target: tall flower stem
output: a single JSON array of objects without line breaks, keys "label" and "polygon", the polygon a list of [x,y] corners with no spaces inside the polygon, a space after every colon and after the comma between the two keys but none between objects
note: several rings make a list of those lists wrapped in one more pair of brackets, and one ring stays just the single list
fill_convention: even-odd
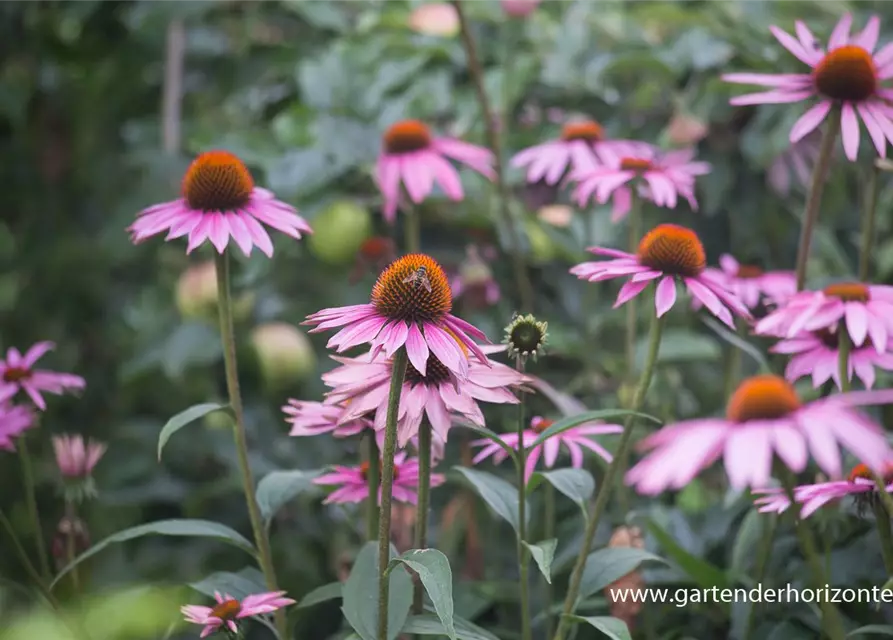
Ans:
[{"label": "tall flower stem", "polygon": [[[625,421],[624,428],[615,456],[606,471],[598,491],[594,506],[588,516],[582,545],[572,572],[567,593],[555,635],[553,640],[563,640],[568,629],[569,619],[577,603],[584,567],[597,530],[599,521],[606,507],[609,496],[632,439],[633,415],[629,415]],[[643,404],[654,373],[662,332],[662,320],[655,315],[651,319],[647,355],[631,408],[632,411],[639,411]]]},{"label": "tall flower stem", "polygon": [[874,238],[877,206],[880,182],[879,177],[880,169],[874,164],[871,172],[868,189],[868,197],[865,210],[863,214],[863,222],[862,226],[858,276],[860,281],[864,282],[868,280],[870,268],[870,259]]},{"label": "tall flower stem", "polygon": [[382,455],[381,482],[381,494],[378,539],[378,567],[379,573],[378,596],[378,640],[388,640],[388,620],[389,580],[387,569],[390,558],[391,507],[394,472],[394,460],[397,437],[397,421],[401,392],[407,366],[407,354],[405,348],[400,348],[393,356],[386,421],[385,436]]},{"label": "tall flower stem", "polygon": [[33,467],[26,437],[20,437],[17,442],[20,458],[26,503],[36,546],[40,569],[40,574],[47,582],[51,577],[50,568],[43,533],[43,529],[36,497],[36,484],[33,471]]},{"label": "tall flower stem", "polygon": [[[52,607],[59,610],[59,603],[49,589],[38,571],[34,566],[29,558],[27,553],[19,540],[14,528],[3,511],[0,509],[0,524],[2,524],[12,542],[12,545],[28,575]],[[19,439],[20,444],[23,439]]]},{"label": "tall flower stem", "polygon": [[404,209],[405,213],[404,222],[404,245],[405,253],[409,254],[421,252],[421,224],[419,212],[416,207],[412,206],[412,201],[407,197],[407,203]]},{"label": "tall flower stem", "polygon": [[[424,419],[419,429],[418,450],[419,458],[418,501],[416,507],[416,515],[414,549],[426,549],[428,544],[427,535],[428,520],[430,505],[431,470],[432,446],[432,432],[430,424]],[[414,612],[420,614],[424,612],[423,604],[424,588],[419,580],[414,587]]]},{"label": "tall flower stem", "polygon": [[823,135],[818,157],[813,172],[810,189],[808,195],[801,224],[801,232],[799,240],[796,267],[796,279],[798,292],[804,288],[806,277],[807,264],[810,251],[811,242],[821,203],[821,197],[830,167],[835,142],[840,130],[840,118],[839,109],[835,107],[830,112]]},{"label": "tall flower stem", "polygon": [[851,384],[849,372],[849,363],[851,348],[851,340],[845,325],[841,322],[838,331],[838,375],[840,379],[840,387],[842,392],[849,392],[851,389]]},{"label": "tall flower stem", "polygon": [[[626,335],[625,348],[627,371],[627,381],[632,381],[635,369],[635,352],[637,337],[637,297],[633,297],[626,303]],[[639,199],[634,193],[631,197],[631,207],[627,217],[628,229],[628,253],[636,254],[641,234],[641,204]]]},{"label": "tall flower stem", "polygon": [[[527,534],[527,514],[526,509],[527,498],[525,474],[527,451],[524,445],[525,419],[525,397],[522,390],[518,407],[518,420],[517,431],[518,439],[517,462],[518,510],[517,553],[520,577],[520,597],[522,640],[530,640],[532,636],[530,612],[529,573],[529,554],[525,545]],[[520,374],[524,374],[524,361],[520,356],[517,360],[517,368]]]},{"label": "tall flower stem", "polygon": [[[269,591],[279,591],[269,541],[256,498],[255,486],[248,458],[248,447],[243,407],[238,376],[230,283],[230,264],[228,251],[215,255],[218,295],[219,322],[224,354],[225,375],[230,405],[234,418],[234,434],[237,457],[244,493],[260,563],[265,579],[266,586]],[[277,610],[275,616],[275,622],[280,638],[287,638],[286,619],[283,610]]]},{"label": "tall flower stem", "polygon": [[875,472],[872,472],[871,474],[878,490],[881,505],[883,506],[888,518],[893,518],[893,498],[887,490],[885,479]]},{"label": "tall flower stem", "polygon": [[521,303],[521,310],[525,312],[533,311],[534,292],[528,275],[522,248],[523,242],[521,230],[511,210],[510,203],[510,195],[504,177],[504,170],[501,156],[502,148],[499,128],[485,88],[484,74],[461,0],[451,0],[456,12],[460,28],[460,33],[467,60],[468,68],[484,120],[488,146],[494,155],[495,182],[499,200],[499,212],[511,242],[510,251],[512,259],[514,275]]},{"label": "tall flower stem", "polygon": [[893,577],[893,531],[891,531],[890,515],[880,502],[874,502],[873,506],[884,564],[888,577]]},{"label": "tall flower stem", "polygon": [[[765,518],[764,526],[757,551],[755,570],[755,584],[761,584],[764,579],[769,558],[772,550],[774,537],[778,519],[776,515],[772,514]],[[752,602],[749,611],[743,635],[743,640],[751,640],[756,620],[757,602]]]},{"label": "tall flower stem", "polygon": [[379,453],[376,441],[375,431],[369,430],[365,437],[366,451],[365,458],[368,465],[367,476],[367,480],[369,491],[369,495],[366,505],[367,509],[366,526],[367,540],[377,540],[379,521],[379,507],[376,498],[378,492],[380,472],[379,469]]},{"label": "tall flower stem", "polygon": [[[793,473],[786,467],[782,467],[781,478],[791,504],[790,511],[801,548],[809,566],[816,588],[822,588],[829,582],[819,553],[814,535],[805,521],[800,518],[801,504],[795,500],[794,491],[796,480]],[[822,620],[822,625],[825,632],[831,640],[844,640],[847,634],[840,614],[835,605],[824,600],[820,604],[823,613]]]},{"label": "tall flower stem", "polygon": [[[547,482],[544,487],[544,540],[549,540],[555,537],[555,521],[556,515],[555,490],[553,486]],[[544,582],[544,599],[545,631],[544,636],[548,637],[553,633],[551,608],[553,593],[552,585],[548,582]]]}]

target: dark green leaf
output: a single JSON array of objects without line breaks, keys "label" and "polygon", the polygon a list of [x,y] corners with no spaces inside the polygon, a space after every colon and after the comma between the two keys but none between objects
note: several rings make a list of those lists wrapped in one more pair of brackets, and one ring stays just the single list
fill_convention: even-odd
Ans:
[{"label": "dark green leaf", "polygon": [[519,530],[518,490],[507,482],[492,474],[463,467],[456,465],[455,469],[464,475],[487,504],[501,517],[512,525],[516,532]]},{"label": "dark green leaf", "polygon": [[197,420],[215,411],[226,409],[228,405],[213,403],[203,403],[191,407],[181,412],[169,419],[162,429],[159,435],[157,456],[160,461],[164,447],[172,435],[184,427]]},{"label": "dark green leaf", "polygon": [[[350,575],[343,589],[343,601],[342,610],[349,624],[363,640],[377,640],[378,614],[378,545],[374,540],[365,544],[356,558]],[[411,580],[407,572],[392,572],[389,577],[388,624],[388,640],[392,640],[399,635],[408,615],[412,603],[413,593]],[[390,545],[390,558],[397,556],[395,547]]]},{"label": "dark green leaf", "polygon": [[848,633],[847,637],[859,637],[865,635],[872,635],[893,636],[893,625],[867,625],[854,630]]},{"label": "dark green leaf", "polygon": [[317,588],[305,595],[297,605],[298,608],[302,608],[309,607],[322,602],[342,598],[343,592],[343,584],[339,582],[333,582]]},{"label": "dark green leaf", "polygon": [[631,415],[651,421],[657,424],[661,424],[661,420],[653,416],[647,414],[621,409],[608,409],[588,412],[563,419],[554,423],[542,433],[539,436],[531,445],[528,449],[541,445],[546,439],[587,422],[600,420],[604,421],[629,416]]},{"label": "dark green leaf", "polygon": [[649,530],[653,534],[668,557],[674,561],[697,585],[703,588],[726,588],[730,586],[727,576],[718,568],[712,564],[690,553],[675,541],[668,533],[652,520],[649,520],[647,525]]},{"label": "dark green leaf", "polygon": [[557,539],[553,538],[536,544],[524,543],[540,570],[547,582],[551,585],[551,569],[557,545]]},{"label": "dark green leaf", "polygon": [[246,567],[236,573],[228,572],[215,572],[198,582],[192,583],[189,586],[200,593],[212,597],[217,592],[229,595],[240,600],[249,595],[266,591],[264,576],[256,567]]},{"label": "dark green leaf", "polygon": [[[445,636],[447,633],[438,617],[430,613],[410,616],[403,627],[402,634],[408,634]],[[496,636],[466,620],[457,617],[454,618],[457,640],[499,640]]]},{"label": "dark green leaf", "polygon": [[630,547],[611,547],[601,549],[589,555],[585,564],[580,589],[580,599],[585,598],[600,591],[617,580],[635,570],[642,562],[653,561],[667,564],[666,560],[654,554],[644,550]]},{"label": "dark green leaf", "polygon": [[443,553],[435,549],[420,549],[408,551],[390,562],[392,567],[402,563],[414,570],[418,575],[429,596],[446,633],[452,640],[456,640],[456,631],[454,627],[454,609],[452,591],[452,574],[449,561]]},{"label": "dark green leaf", "polygon": [[628,628],[625,622],[614,617],[602,616],[597,617],[569,616],[573,621],[590,625],[612,640],[631,640],[631,636]]},{"label": "dark green leaf", "polygon": [[299,494],[310,491],[316,492],[320,489],[311,481],[322,473],[318,470],[308,471],[294,470],[292,471],[274,471],[265,476],[258,484],[256,492],[257,501],[265,521],[271,520],[281,507]]},{"label": "dark green leaf", "polygon": [[594,493],[595,483],[590,473],[583,469],[565,468],[544,472],[538,472],[534,475],[539,477],[548,482],[557,490],[580,506],[585,513],[587,503]]},{"label": "dark green leaf", "polygon": [[769,526],[770,516],[751,509],[747,513],[739,526],[732,549],[730,568],[734,573],[747,574],[765,527]]}]

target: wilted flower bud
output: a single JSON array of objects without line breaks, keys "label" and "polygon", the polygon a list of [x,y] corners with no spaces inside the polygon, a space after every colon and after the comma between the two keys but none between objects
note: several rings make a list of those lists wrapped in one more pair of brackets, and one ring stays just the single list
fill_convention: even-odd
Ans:
[{"label": "wilted flower bud", "polygon": [[501,5],[505,13],[511,17],[521,18],[526,17],[536,10],[540,0],[501,0]]},{"label": "wilted flower bud", "polygon": [[63,489],[67,500],[71,502],[79,502],[95,496],[96,492],[92,477],[92,470],[104,454],[107,448],[105,444],[93,441],[87,441],[80,435],[60,435],[52,438],[56,460],[63,482]]},{"label": "wilted flower bud", "polygon": [[91,547],[90,538],[86,523],[77,516],[64,516],[60,521],[52,541],[51,550],[57,568],[61,569],[69,564],[73,558],[81,554]]},{"label": "wilted flower bud", "polygon": [[500,290],[491,270],[482,257],[480,252],[475,245],[470,245],[466,250],[467,258],[460,266],[458,276],[451,281],[452,294],[454,298],[462,297],[468,306],[475,308],[484,308],[494,304],[499,300]]},{"label": "wilted flower bud", "polygon": [[310,342],[304,334],[292,325],[278,322],[262,325],[255,328],[251,335],[251,342],[255,350],[263,379],[273,387],[305,379],[316,370],[317,359]]},{"label": "wilted flower bud", "polygon": [[516,315],[507,327],[504,341],[508,348],[508,353],[510,357],[518,358],[523,361],[532,356],[534,360],[542,353],[548,338],[547,322],[540,322],[531,314],[525,315]]},{"label": "wilted flower bud", "polygon": [[[643,603],[632,599],[621,599],[612,597],[614,592],[632,589],[642,589],[645,584],[640,572],[636,570],[620,578],[607,586],[604,591],[606,599],[610,604],[610,615],[624,621],[631,630],[633,628],[636,617],[643,607]],[[616,529],[612,535],[608,544],[608,548],[629,547],[640,549],[644,548],[644,541],[640,528],[621,526]]]}]

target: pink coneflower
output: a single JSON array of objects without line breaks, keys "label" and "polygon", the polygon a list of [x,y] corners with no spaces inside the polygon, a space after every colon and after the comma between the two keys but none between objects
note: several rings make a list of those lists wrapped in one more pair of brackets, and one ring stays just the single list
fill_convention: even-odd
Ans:
[{"label": "pink coneflower", "polygon": [[605,147],[599,150],[601,165],[577,168],[569,178],[578,183],[572,195],[580,207],[585,207],[593,196],[602,205],[613,197],[612,221],[618,221],[627,215],[631,208],[633,188],[637,188],[639,195],[662,207],[675,208],[679,196],[685,198],[693,209],[697,210],[697,202],[694,196],[695,177],[710,172],[709,163],[693,161],[694,151],[688,149],[664,153],[648,144],[634,147]]},{"label": "pink coneflower", "polygon": [[66,478],[81,479],[89,477],[93,469],[108,448],[105,444],[93,441],[85,441],[82,435],[62,435],[52,437],[52,442],[58,467],[62,476]]},{"label": "pink coneflower", "polygon": [[[806,518],[828,503],[851,495],[855,497],[857,508],[860,512],[878,500],[878,491],[869,469],[863,464],[858,464],[852,469],[847,479],[799,486],[794,488],[794,499],[803,506],[799,517]],[[761,496],[754,501],[760,507],[759,512],[784,513],[790,506],[790,499],[785,490],[780,487],[753,491]],[[893,492],[893,463],[887,461],[882,473],[887,492]]]},{"label": "pink coneflower", "polygon": [[[811,375],[813,387],[819,387],[829,379],[833,379],[839,389],[842,389],[839,370],[839,330],[820,329],[812,332],[802,332],[794,338],[781,340],[769,350],[775,353],[792,355],[785,369],[785,377],[792,382],[804,376]],[[890,371],[893,370],[893,353],[880,352],[867,340],[862,346],[850,348],[848,352],[848,379],[852,381],[854,374],[858,377],[869,390],[875,382],[875,367]]]},{"label": "pink coneflower", "polygon": [[656,311],[659,318],[671,309],[676,301],[676,278],[680,278],[690,293],[704,304],[713,314],[730,327],[735,327],[730,310],[746,318],[751,316],[742,302],[705,271],[706,257],[702,243],[693,230],[672,224],[662,224],[647,233],[641,240],[636,255],[612,249],[597,247],[590,248],[589,252],[614,258],[609,261],[580,263],[569,271],[582,279],[594,282],[621,277],[631,277],[621,289],[614,306],[618,307],[639,294],[653,281],[659,279],[655,296]]},{"label": "pink coneflower", "polygon": [[794,271],[764,271],[759,267],[753,265],[741,264],[729,254],[722,254],[719,259],[720,270],[708,269],[720,281],[750,310],[754,310],[762,303],[777,305],[783,303],[797,292],[796,277]]},{"label": "pink coneflower", "polygon": [[812,174],[819,157],[820,150],[821,132],[814,131],[780,153],[772,162],[767,171],[766,179],[768,184],[778,195],[787,196],[791,190],[794,179],[800,188],[809,188]]},{"label": "pink coneflower", "polygon": [[[510,389],[519,387],[526,381],[525,377],[512,368],[500,363],[488,360],[484,362],[470,361],[466,378],[458,379],[433,353],[428,359],[424,375],[412,362],[408,365],[401,394],[398,416],[398,445],[403,448],[417,433],[422,420],[426,416],[432,428],[435,442],[446,442],[453,419],[465,419],[480,426],[484,426],[484,418],[477,401],[514,404],[519,402]],[[327,402],[340,403],[349,401],[341,420],[350,420],[375,412],[374,425],[377,430],[384,430],[387,410],[392,364],[382,353],[370,359],[367,355],[356,358],[335,358],[344,365],[322,375],[323,381],[333,389],[327,395]],[[501,351],[503,347],[487,347],[490,352]]]},{"label": "pink coneflower", "polygon": [[327,346],[341,353],[357,345],[371,343],[373,356],[383,349],[389,358],[399,349],[405,345],[409,360],[421,374],[425,374],[429,353],[433,355],[451,371],[461,377],[467,376],[469,363],[465,351],[470,351],[483,363],[488,359],[468,334],[480,341],[487,342],[486,336],[472,325],[450,314],[452,307],[452,296],[448,280],[442,268],[435,260],[424,254],[409,254],[395,261],[381,273],[373,288],[370,303],[322,310],[308,317],[304,324],[317,325],[311,333],[339,327],[344,327],[328,341]]},{"label": "pink coneflower", "polygon": [[228,595],[221,595],[218,591],[214,594],[217,604],[213,607],[194,605],[183,605],[181,610],[187,622],[205,625],[199,637],[204,638],[224,627],[236,635],[239,631],[237,620],[241,619],[271,613],[286,606],[295,604],[295,600],[285,597],[285,591],[252,594],[240,601]]},{"label": "pink coneflower", "polygon": [[458,173],[449,162],[449,158],[467,166],[491,180],[496,176],[492,168],[493,154],[489,150],[457,139],[446,137],[434,137],[426,124],[416,120],[404,120],[393,125],[384,133],[382,148],[376,167],[376,180],[384,198],[383,215],[388,222],[394,222],[399,202],[401,182],[412,202],[418,204],[430,195],[435,181],[451,201],[463,200],[464,193]]},{"label": "pink coneflower", "polygon": [[15,451],[15,447],[13,442],[13,438],[19,436],[26,430],[34,425],[34,417],[28,408],[20,406],[14,406],[4,402],[0,402],[0,449],[11,451]]},{"label": "pink coneflower", "polygon": [[635,486],[640,493],[654,495],[668,489],[682,489],[701,471],[723,456],[731,487],[738,489],[746,487],[763,488],[769,484],[774,453],[793,471],[800,472],[805,468],[810,452],[820,468],[832,477],[841,477],[840,445],[874,469],[880,469],[892,453],[880,426],[852,407],[893,402],[893,390],[836,394],[807,404],[803,403],[790,383],[775,375],[761,375],[744,380],[729,400],[725,418],[707,418],[684,421],[664,427],[639,443],[639,450],[650,450],[649,454],[626,474],[627,483]]},{"label": "pink coneflower", "polygon": [[[313,480],[313,484],[328,486],[340,486],[325,499],[323,503],[357,503],[367,499],[369,495],[368,479],[367,475],[369,468],[368,461],[356,467],[335,466],[333,472],[318,477]],[[413,504],[417,503],[417,489],[419,477],[419,459],[408,459],[405,452],[395,453],[394,465],[393,500]],[[445,480],[445,476],[441,474],[431,473],[431,487],[440,486]],[[382,499],[379,485],[378,502]]]},{"label": "pink coneflower", "polygon": [[791,297],[776,310],[755,324],[755,333],[790,338],[795,337],[802,331],[814,331],[825,329],[836,331],[839,323],[845,326],[854,347],[860,347],[869,337],[878,353],[883,352],[888,343],[888,338],[893,332],[893,287],[858,283],[838,283],[826,287],[821,291],[803,291]]},{"label": "pink coneflower", "polygon": [[359,418],[342,423],[341,419],[345,411],[344,406],[311,401],[302,401],[294,399],[288,399],[288,404],[281,407],[288,423],[293,426],[288,435],[298,437],[313,436],[330,433],[335,437],[341,438],[348,437],[362,433],[365,429],[373,427],[371,421],[364,418]]},{"label": "pink coneflower", "polygon": [[225,151],[209,151],[198,156],[191,164],[182,180],[182,197],[143,210],[129,229],[133,242],[138,243],[154,235],[167,231],[166,241],[188,235],[187,254],[207,240],[222,254],[231,237],[247,257],[255,245],[270,258],[273,254],[273,243],[261,223],[297,239],[301,239],[301,232],[312,233],[311,228],[297,213],[293,207],[276,199],[273,193],[257,186],[244,163],[232,153]]},{"label": "pink coneflower", "polygon": [[[623,432],[623,426],[596,422],[589,422],[567,430],[549,438],[543,443],[528,451],[525,469],[525,481],[529,481],[541,456],[547,468],[552,468],[557,460],[559,450],[563,444],[570,453],[572,467],[580,469],[583,465],[583,448],[591,450],[607,462],[612,462],[612,455],[593,438],[593,436]],[[483,447],[473,458],[474,465],[491,456],[494,463],[499,464],[509,456],[502,447],[487,438],[471,442],[473,446]],[[538,416],[531,419],[530,428],[523,432],[523,447],[530,447],[543,432],[554,424],[554,421]],[[519,438],[517,433],[504,433],[499,436],[502,441],[517,450]]]},{"label": "pink coneflower", "polygon": [[45,341],[33,344],[23,356],[16,348],[8,348],[6,360],[0,361],[0,403],[12,397],[20,390],[24,391],[41,411],[46,409],[46,403],[40,392],[44,392],[60,395],[67,390],[79,390],[85,388],[85,381],[82,377],[71,374],[32,369],[37,361],[46,353],[55,347],[53,342]]},{"label": "pink coneflower", "polygon": [[842,140],[847,157],[853,161],[857,157],[860,139],[859,118],[863,122],[879,154],[885,158],[887,139],[893,141],[893,114],[887,102],[893,97],[893,90],[880,87],[881,82],[893,77],[893,44],[888,44],[875,54],[879,33],[879,17],[871,17],[863,31],[854,37],[850,35],[852,16],[846,12],[836,25],[830,37],[827,53],[802,21],[795,22],[797,38],[774,26],[770,27],[771,32],[788,51],[811,68],[811,73],[795,74],[734,73],[723,75],[724,81],[770,87],[767,91],[735,97],[730,102],[735,105],[794,103],[813,98],[820,99],[794,125],[790,134],[790,142],[796,142],[818,127],[834,107],[840,107]]},{"label": "pink coneflower", "polygon": [[466,306],[473,308],[484,308],[494,305],[500,299],[500,289],[490,268],[483,258],[476,245],[469,245],[466,251],[466,259],[460,266],[458,274],[451,281],[451,291],[454,298],[463,298]]},{"label": "pink coneflower", "polygon": [[522,18],[526,17],[535,11],[538,5],[540,0],[501,0],[501,5],[504,12],[511,17]]}]

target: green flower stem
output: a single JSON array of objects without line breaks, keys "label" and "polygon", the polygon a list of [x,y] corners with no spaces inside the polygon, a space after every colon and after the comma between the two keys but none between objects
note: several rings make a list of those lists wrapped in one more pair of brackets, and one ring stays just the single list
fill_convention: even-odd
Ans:
[{"label": "green flower stem", "polygon": [[[260,565],[265,577],[266,588],[270,591],[279,591],[268,537],[256,498],[256,490],[250,467],[248,456],[248,445],[244,419],[244,413],[238,377],[235,336],[232,311],[232,301],[230,289],[230,266],[228,250],[215,255],[218,295],[218,306],[221,337],[223,345],[226,382],[230,405],[234,418],[234,436],[243,489],[256,545],[258,549]],[[280,638],[287,639],[287,629],[284,611],[280,609],[275,612],[275,623]]]},{"label": "green flower stem", "polygon": [[[769,521],[764,523],[762,534],[757,551],[755,570],[755,581],[758,585],[763,582],[771,553],[778,519],[774,513],[764,518]],[[747,619],[743,636],[744,640],[751,640],[756,620],[757,602],[752,602],[750,608]]]},{"label": "green flower stem", "polygon": [[[427,532],[430,503],[432,440],[431,425],[427,420],[423,420],[420,426],[418,443],[419,463],[418,498],[416,513],[414,548],[419,549],[425,549],[428,545]],[[420,580],[414,584],[414,612],[421,615],[424,611],[424,588]]]},{"label": "green flower stem", "polygon": [[885,508],[879,501],[875,501],[873,506],[884,564],[888,577],[893,577],[893,531],[891,531],[890,515]]},{"label": "green flower stem", "polygon": [[845,393],[850,391],[852,386],[849,375],[849,360],[851,348],[851,340],[844,322],[841,322],[837,332],[838,336],[838,373],[840,380],[841,391]]},{"label": "green flower stem", "polygon": [[[627,381],[631,382],[634,378],[635,366],[635,353],[637,337],[637,297],[633,297],[626,304],[626,336],[625,349],[627,368]],[[634,193],[631,197],[631,207],[627,217],[628,231],[628,253],[636,254],[641,234],[641,204],[639,199]]]},{"label": "green flower stem", "polygon": [[419,212],[407,195],[404,210],[405,214],[404,219],[404,247],[406,255],[420,252],[421,248],[421,224]]},{"label": "green flower stem", "polygon": [[[782,467],[781,478],[791,504],[789,510],[792,516],[795,529],[801,548],[812,573],[812,578],[816,588],[823,588],[828,582],[828,578],[818,551],[815,537],[805,521],[800,518],[801,504],[795,500],[794,489],[796,482],[794,475],[787,467]],[[847,635],[841,615],[834,604],[823,600],[820,604],[823,613],[822,620],[823,629],[831,640],[845,640]]]},{"label": "green flower stem", "polygon": [[807,265],[813,232],[816,224],[821,203],[821,197],[828,174],[833,154],[834,145],[840,130],[840,117],[839,108],[835,107],[830,112],[823,135],[819,153],[814,170],[801,224],[801,232],[799,240],[796,267],[796,273],[797,291],[803,290],[805,284]]},{"label": "green flower stem", "polygon": [[[77,556],[76,545],[76,535],[75,528],[77,520],[77,510],[75,505],[71,500],[66,500],[65,514],[70,524],[70,530],[66,536],[66,554],[67,552],[66,562],[70,564],[73,563]],[[75,565],[71,570],[71,580],[75,593],[80,593],[80,583],[79,566]]]},{"label": "green flower stem", "polygon": [[382,455],[380,512],[378,536],[379,551],[378,558],[379,579],[378,592],[378,640],[388,640],[388,628],[389,578],[387,572],[390,554],[391,507],[394,472],[394,459],[396,447],[398,410],[407,364],[406,348],[401,348],[393,355],[392,370],[386,419],[385,438]]},{"label": "green flower stem", "polygon": [[[24,568],[34,583],[51,606],[55,609],[59,610],[59,603],[46,585],[45,581],[30,560],[27,553],[19,540],[13,527],[4,512],[0,509],[0,522],[8,534],[14,548]],[[21,438],[18,443],[21,444],[23,438]]]},{"label": "green flower stem", "polygon": [[[631,442],[634,416],[630,415],[625,420],[624,429],[613,460],[609,465],[601,482],[594,506],[588,517],[583,542],[572,573],[561,616],[553,640],[563,640],[568,629],[569,619],[577,603],[584,567],[597,530],[598,523],[605,509],[616,476]],[[658,354],[662,331],[663,321],[655,315],[652,316],[647,354],[643,370],[635,393],[631,410],[638,411],[642,407],[653,376]]]},{"label": "green flower stem", "polygon": [[[544,488],[544,534],[543,539],[548,540],[555,537],[556,502],[555,501],[555,490],[551,483],[546,482]],[[548,582],[544,582],[545,624],[545,637],[549,637],[553,633],[551,606],[552,605],[553,593],[552,585]]]},{"label": "green flower stem", "polygon": [[[532,635],[530,612],[529,577],[529,554],[525,545],[527,534],[526,492],[525,471],[527,451],[523,445],[525,426],[525,397],[522,390],[518,407],[518,423],[517,427],[518,441],[517,460],[516,464],[518,493],[518,511],[517,554],[520,576],[520,597],[522,640],[531,640]],[[517,358],[517,368],[519,372],[523,376],[525,367],[523,358]]]},{"label": "green flower stem", "polygon": [[524,313],[533,311],[534,295],[533,288],[529,279],[522,249],[523,243],[522,230],[517,223],[510,207],[510,194],[505,181],[501,153],[500,131],[485,88],[484,73],[463,7],[462,0],[450,0],[457,13],[462,43],[465,51],[470,76],[472,80],[484,122],[488,146],[494,156],[495,184],[497,189],[499,204],[499,212],[511,243],[509,248],[512,258],[514,275],[521,303],[521,309]]},{"label": "green flower stem", "polygon": [[875,231],[876,213],[880,183],[879,176],[880,170],[877,166],[873,165],[869,181],[868,192],[868,198],[863,218],[859,259],[859,266],[858,277],[861,282],[866,282],[869,276],[870,266],[870,260],[873,244]]},{"label": "green flower stem", "polygon": [[366,435],[366,452],[365,457],[368,464],[367,477],[369,492],[369,496],[366,503],[367,513],[366,523],[367,527],[367,540],[377,540],[378,530],[379,507],[375,497],[378,491],[380,474],[379,471],[379,453],[376,441],[376,436],[374,431],[370,429]]},{"label": "green flower stem", "polygon": [[49,582],[51,576],[47,552],[43,534],[43,529],[36,497],[36,484],[34,476],[32,462],[28,446],[27,435],[16,440],[19,451],[26,503],[37,549],[42,579]]},{"label": "green flower stem", "polygon": [[888,492],[886,488],[886,484],[882,476],[874,472],[871,472],[872,477],[875,482],[879,494],[880,502],[888,514],[888,518],[893,518],[893,497]]}]

